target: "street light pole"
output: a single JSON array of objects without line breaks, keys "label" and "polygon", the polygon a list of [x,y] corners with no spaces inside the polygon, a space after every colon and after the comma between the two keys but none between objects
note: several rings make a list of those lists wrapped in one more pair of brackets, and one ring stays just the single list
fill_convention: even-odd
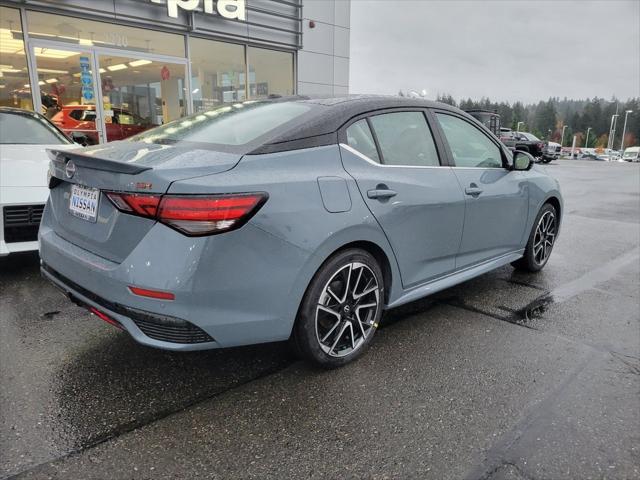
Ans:
[{"label": "street light pole", "polygon": [[561,147],[563,147],[563,142],[565,129],[567,128],[567,125],[563,125],[561,138],[561,142],[560,143]]},{"label": "street light pole", "polygon": [[591,129],[591,127],[588,127],[587,134],[586,132],[585,148],[588,148],[588,143],[589,133]]},{"label": "street light pole", "polygon": [[619,104],[616,100],[616,111],[614,115],[612,115],[610,131],[609,132],[609,139],[607,149],[612,150],[614,146],[614,142],[615,132],[618,114]]},{"label": "street light pole", "polygon": [[624,144],[626,131],[627,119],[629,113],[632,113],[632,110],[627,110],[625,113],[625,119],[624,124],[622,137],[621,144],[621,154],[625,153],[624,152]]}]

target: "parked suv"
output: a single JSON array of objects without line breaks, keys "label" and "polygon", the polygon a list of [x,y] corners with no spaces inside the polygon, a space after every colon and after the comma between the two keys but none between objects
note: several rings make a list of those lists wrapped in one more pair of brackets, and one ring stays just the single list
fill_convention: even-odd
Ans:
[{"label": "parked suv", "polygon": [[515,146],[516,150],[523,151],[530,153],[534,158],[542,160],[546,146],[545,142],[541,140],[533,134],[526,132],[519,131],[512,134],[515,141]]},{"label": "parked suv", "polygon": [[[57,126],[78,143],[85,146],[99,143],[96,125],[96,105],[77,105],[75,106],[65,106],[50,120]],[[121,140],[140,133],[155,126],[151,122],[125,110],[118,108],[112,108],[113,114],[110,122],[105,124],[106,128],[107,141]]]}]

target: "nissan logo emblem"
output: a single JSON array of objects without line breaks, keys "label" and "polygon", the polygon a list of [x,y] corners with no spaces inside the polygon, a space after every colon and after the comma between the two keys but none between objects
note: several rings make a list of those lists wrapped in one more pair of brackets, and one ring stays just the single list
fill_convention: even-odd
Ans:
[{"label": "nissan logo emblem", "polygon": [[70,179],[75,175],[76,171],[76,167],[73,161],[69,160],[66,165],[65,169],[65,173],[66,177]]}]

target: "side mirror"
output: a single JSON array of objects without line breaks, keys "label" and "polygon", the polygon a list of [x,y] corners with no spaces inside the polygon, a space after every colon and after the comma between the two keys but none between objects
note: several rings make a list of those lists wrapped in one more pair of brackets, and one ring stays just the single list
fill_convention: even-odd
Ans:
[{"label": "side mirror", "polygon": [[535,161],[534,157],[530,153],[522,151],[515,151],[513,154],[513,170],[518,171],[526,171],[530,169],[533,165]]}]

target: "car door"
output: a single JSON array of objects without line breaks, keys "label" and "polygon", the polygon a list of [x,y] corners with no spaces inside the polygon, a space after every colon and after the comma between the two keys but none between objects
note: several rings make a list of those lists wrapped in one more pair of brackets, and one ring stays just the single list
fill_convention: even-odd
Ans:
[{"label": "car door", "polygon": [[464,212],[464,196],[452,170],[448,165],[442,163],[436,146],[440,140],[434,138],[424,111],[419,109],[411,111],[389,111],[358,119],[341,130],[340,135],[342,160],[346,170],[356,181],[363,199],[389,239],[400,268],[403,286],[408,288],[451,272],[455,267],[455,259],[462,236]]},{"label": "car door", "polygon": [[463,237],[455,268],[461,269],[523,248],[525,229],[528,213],[528,191],[527,173],[506,168],[506,152],[492,136],[462,116],[449,112],[434,112],[442,135],[452,168],[465,194],[466,204]]}]

